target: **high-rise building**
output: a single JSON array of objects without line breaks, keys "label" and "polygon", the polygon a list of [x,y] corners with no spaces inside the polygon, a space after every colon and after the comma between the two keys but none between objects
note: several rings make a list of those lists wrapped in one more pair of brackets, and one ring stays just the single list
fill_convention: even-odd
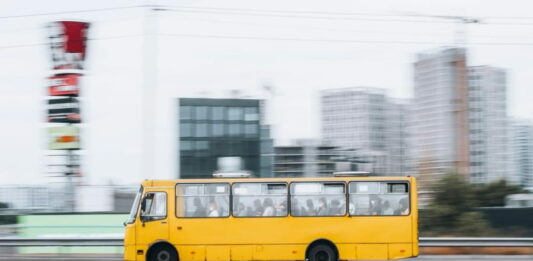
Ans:
[{"label": "high-rise building", "polygon": [[356,87],[358,88],[347,88],[322,91],[321,95],[322,115],[321,113],[322,133],[324,141],[345,150],[352,150],[357,157],[364,163],[359,164],[359,170],[370,172],[377,175],[405,175],[409,172],[408,147],[407,136],[408,112],[408,104],[403,101],[389,99],[386,95],[384,90],[376,88]]},{"label": "high-rise building", "polygon": [[[261,145],[260,174],[259,176],[264,177],[273,177],[274,175],[273,171],[274,157],[274,143],[271,137],[270,132],[271,134],[270,126],[266,125],[261,125],[260,134]],[[265,115],[262,112],[261,115]]]},{"label": "high-rise building", "polygon": [[468,67],[469,89],[468,95],[469,111],[469,148],[470,152],[469,159],[470,163],[469,170],[470,183],[482,184],[495,181],[502,179],[510,179],[510,175],[508,163],[509,159],[508,150],[508,145],[506,95],[506,74],[503,69],[487,66],[475,66]]},{"label": "high-rise building", "polygon": [[254,99],[219,99],[197,98],[179,98],[178,102],[179,112],[178,118],[179,126],[179,172],[177,177],[184,178],[210,178],[214,172],[218,170],[221,158],[234,157],[240,158],[242,170],[250,171],[255,176],[269,176],[268,169],[267,162],[261,160],[262,152],[261,144],[272,146],[272,142],[269,143],[268,131],[263,130],[263,137],[261,136],[260,109],[260,100]]},{"label": "high-rise building", "polygon": [[419,54],[414,65],[414,89],[413,112],[413,135],[415,164],[423,184],[429,184],[440,177],[440,175],[449,171],[455,171],[463,175],[468,176],[469,158],[469,151],[468,142],[469,138],[468,125],[468,86],[465,49],[449,48],[435,52]]},{"label": "high-rise building", "polygon": [[511,183],[518,184],[526,188],[533,188],[533,122],[526,120],[514,120],[510,125],[510,154],[511,164],[510,168],[513,179],[512,178]]},{"label": "high-rise building", "polygon": [[386,107],[386,140],[387,156],[386,171],[387,175],[398,176],[403,176],[412,173],[412,153],[411,114],[411,100],[395,99],[388,99]]},{"label": "high-rise building", "polygon": [[341,152],[334,146],[323,144],[321,142],[312,140],[298,140],[294,145],[278,146],[274,148],[275,153],[274,162],[274,177],[304,177],[331,176],[336,170],[336,165]]}]

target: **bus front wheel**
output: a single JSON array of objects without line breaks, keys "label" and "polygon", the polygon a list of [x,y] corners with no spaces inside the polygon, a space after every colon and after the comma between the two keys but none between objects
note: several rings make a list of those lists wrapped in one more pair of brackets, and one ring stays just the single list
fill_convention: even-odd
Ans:
[{"label": "bus front wheel", "polygon": [[334,249],[329,246],[324,244],[314,246],[309,252],[308,259],[310,261],[337,261],[336,253],[335,253]]},{"label": "bus front wheel", "polygon": [[148,261],[177,261],[178,259],[176,250],[170,246],[166,245],[159,245],[154,247],[155,248],[150,251],[150,253],[148,257]]}]

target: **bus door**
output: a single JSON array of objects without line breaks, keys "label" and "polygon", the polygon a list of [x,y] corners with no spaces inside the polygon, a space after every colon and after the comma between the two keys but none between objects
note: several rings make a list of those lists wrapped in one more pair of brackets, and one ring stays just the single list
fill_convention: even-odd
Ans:
[{"label": "bus door", "polygon": [[167,240],[169,239],[168,210],[168,196],[166,192],[160,191],[150,191],[146,192],[141,203],[141,208],[139,222],[136,222],[136,243],[138,247],[137,251],[141,250],[146,251],[148,246],[156,241]]}]

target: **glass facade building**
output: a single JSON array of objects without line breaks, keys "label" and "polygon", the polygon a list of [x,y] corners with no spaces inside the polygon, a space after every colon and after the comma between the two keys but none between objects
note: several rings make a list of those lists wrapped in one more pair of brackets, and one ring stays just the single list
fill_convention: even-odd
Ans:
[{"label": "glass facade building", "polygon": [[179,98],[178,102],[179,140],[179,178],[209,178],[218,169],[217,160],[222,157],[240,157],[242,162],[242,170],[247,170],[252,172],[254,176],[261,176],[261,149],[260,100],[252,99],[220,99],[198,98]]}]

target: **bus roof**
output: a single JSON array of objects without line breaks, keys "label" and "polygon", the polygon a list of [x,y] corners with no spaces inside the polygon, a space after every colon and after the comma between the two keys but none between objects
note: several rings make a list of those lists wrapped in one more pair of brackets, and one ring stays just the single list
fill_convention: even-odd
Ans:
[{"label": "bus roof", "polygon": [[163,186],[173,186],[180,183],[215,183],[254,182],[285,182],[287,183],[300,181],[370,181],[409,181],[414,178],[410,176],[370,176],[368,177],[310,177],[280,178],[217,178],[195,179],[183,179],[161,180],[146,180],[142,182],[142,185],[146,187]]}]

